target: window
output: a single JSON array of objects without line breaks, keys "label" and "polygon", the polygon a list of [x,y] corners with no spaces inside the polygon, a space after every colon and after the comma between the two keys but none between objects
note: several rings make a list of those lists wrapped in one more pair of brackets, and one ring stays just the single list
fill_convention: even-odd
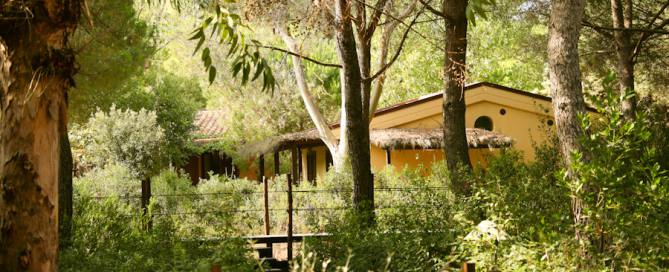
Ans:
[{"label": "window", "polygon": [[487,116],[481,116],[475,120],[474,128],[484,129],[490,131],[492,131],[493,127],[493,123],[491,118]]},{"label": "window", "polygon": [[317,166],[316,161],[317,163],[316,156],[316,151],[310,149],[307,153],[306,157],[307,163],[307,180],[310,182],[315,182],[316,178],[316,168]]}]

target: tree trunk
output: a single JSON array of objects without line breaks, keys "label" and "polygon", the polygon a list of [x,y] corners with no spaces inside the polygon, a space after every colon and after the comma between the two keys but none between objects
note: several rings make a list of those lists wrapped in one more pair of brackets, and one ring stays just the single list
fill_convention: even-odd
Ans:
[{"label": "tree trunk", "polygon": [[353,202],[355,208],[362,216],[364,220],[373,221],[374,194],[373,189],[374,185],[371,172],[370,157],[369,127],[364,115],[367,111],[362,109],[362,98],[361,91],[362,81],[355,40],[351,22],[350,3],[345,0],[335,0],[335,33],[338,57],[342,66],[340,73],[341,75],[342,93],[344,97],[344,110],[346,114],[346,124],[349,154],[354,185]]},{"label": "tree trunk", "polygon": [[72,200],[73,194],[73,185],[72,181],[73,175],[73,161],[70,143],[67,131],[67,124],[61,124],[60,155],[59,182],[59,207],[58,211],[59,223],[59,231],[60,249],[63,249],[70,245],[71,239],[72,218],[73,210],[73,204]]},{"label": "tree trunk", "polygon": [[45,0],[41,1],[17,1],[3,2],[0,12],[0,183],[0,259],[0,267],[7,271],[55,271],[57,267],[58,245],[58,189],[60,126],[67,111],[66,92],[72,85],[72,76],[75,72],[74,65],[74,55],[70,49],[67,40],[77,25],[80,5],[79,1],[65,1]]},{"label": "tree trunk", "polygon": [[[333,164],[336,169],[341,169],[346,157],[344,153],[345,149],[339,148],[343,145],[338,143],[338,141],[327,123],[325,118],[320,111],[309,89],[301,58],[293,55],[291,59],[296,82],[302,99],[306,109],[319,134],[320,139],[323,141],[333,156]],[[285,26],[279,25],[277,29],[288,50],[299,55],[301,53],[296,43]],[[345,128],[342,123],[341,129],[345,134]],[[345,138],[342,137],[342,143],[345,144]],[[342,121],[345,115],[342,110]]]},{"label": "tree trunk", "polygon": [[[409,16],[414,10],[416,6],[417,0],[413,0],[399,15],[394,16],[397,20],[391,20],[382,25],[382,33],[380,39],[380,46],[377,67],[381,69],[386,66],[392,35],[399,23],[398,20],[403,20]],[[386,76],[385,72],[380,74],[376,80],[376,84],[371,92],[369,105],[368,120],[369,124],[373,120],[375,111],[377,110],[381,94],[382,94]],[[393,1],[388,1],[385,10],[391,12]]]},{"label": "tree trunk", "polygon": [[[466,13],[467,0],[443,1],[443,12],[446,18],[445,23],[445,45],[443,111],[444,150],[448,169],[455,174],[462,167],[471,168],[466,137],[465,116],[466,107],[465,102],[464,89],[466,78],[467,22]],[[454,192],[464,195],[468,195],[470,191],[468,181],[456,177],[452,179]]]},{"label": "tree trunk", "polygon": [[[579,139],[585,135],[577,115],[587,113],[582,91],[578,49],[578,44],[585,0],[554,0],[551,5],[548,49],[549,71],[553,110],[562,158],[570,176],[573,181],[577,180],[570,169],[573,163],[572,158],[572,152],[580,152],[586,160],[590,155],[585,153]],[[587,207],[577,192],[573,192],[572,207],[572,213],[575,226],[575,237],[580,242],[586,242],[582,229],[587,225],[587,220],[582,211]],[[580,252],[585,256],[587,251]]]},{"label": "tree trunk", "polygon": [[[636,95],[634,92],[634,74],[633,49],[631,39],[631,32],[623,30],[615,30],[613,34],[616,50],[617,65],[616,67],[619,84],[619,90],[622,94],[631,92],[635,95],[622,101],[622,110],[625,117],[632,118],[636,115]],[[628,29],[632,27],[632,0],[611,0],[612,17],[613,27],[617,29]],[[624,1],[625,7],[622,6]]]}]

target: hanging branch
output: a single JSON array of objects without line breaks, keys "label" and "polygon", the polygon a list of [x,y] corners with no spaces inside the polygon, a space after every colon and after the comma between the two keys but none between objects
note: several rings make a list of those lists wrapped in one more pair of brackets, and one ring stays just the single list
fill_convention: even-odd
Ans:
[{"label": "hanging branch", "polygon": [[373,80],[385,72],[398,58],[403,48],[403,46],[408,36],[408,34],[412,27],[416,22],[417,18],[421,15],[424,9],[421,9],[413,19],[411,23],[407,26],[407,28],[404,32],[398,48],[393,56],[389,62],[378,70],[376,73],[368,78],[364,78],[363,80],[367,81],[371,81]]},{"label": "hanging branch", "polygon": [[262,45],[253,45],[256,47],[268,49],[281,52],[293,56],[312,62],[312,63],[327,67],[339,68],[343,67],[339,64],[335,64],[322,62],[323,61],[316,60],[307,56],[302,55],[292,52],[288,50],[272,46]]}]

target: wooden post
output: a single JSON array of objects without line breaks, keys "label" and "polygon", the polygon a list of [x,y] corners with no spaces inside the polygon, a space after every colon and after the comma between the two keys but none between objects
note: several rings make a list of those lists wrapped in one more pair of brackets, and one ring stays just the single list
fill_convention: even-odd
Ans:
[{"label": "wooden post", "polygon": [[[151,182],[150,178],[146,178],[142,180],[141,185],[141,207],[143,211],[143,215],[147,216],[148,210],[148,206],[150,202],[151,196]],[[145,227],[148,229],[152,229],[152,220],[150,217]]]},{"label": "wooden post", "polygon": [[297,149],[297,159],[298,167],[297,165],[298,170],[297,172],[297,176],[293,177],[295,178],[299,181],[303,180],[303,169],[302,154],[302,150],[300,146],[298,146]]},{"label": "wooden post", "polygon": [[260,155],[259,157],[258,166],[258,182],[261,183],[263,182],[265,174],[264,173],[264,155]]},{"label": "wooden post", "polygon": [[287,176],[287,184],[288,188],[287,193],[288,201],[287,199],[288,209],[288,217],[287,238],[287,258],[289,261],[292,260],[293,254],[293,208],[292,185],[292,178],[289,173]]},{"label": "wooden post", "polygon": [[274,154],[274,176],[279,176],[280,174],[280,156],[279,151],[275,151]]},{"label": "wooden post", "polygon": [[141,207],[145,216],[148,211],[148,206],[150,201],[151,195],[151,188],[150,179],[146,178],[142,180],[141,185]]},{"label": "wooden post", "polygon": [[200,154],[199,154],[197,158],[197,183],[196,181],[194,185],[197,185],[199,182],[199,180],[204,178],[204,166],[203,159],[204,153]]},{"label": "wooden post", "polygon": [[389,149],[385,149],[386,159],[386,161],[387,165],[391,165],[391,150]]},{"label": "wooden post", "polygon": [[269,209],[268,188],[268,180],[265,178],[263,178],[263,182],[264,192],[263,196],[264,200],[264,226],[265,234],[268,235],[270,234],[270,224]]},{"label": "wooden post", "polygon": [[297,184],[299,183],[298,175],[297,154],[297,147],[292,147],[291,150],[291,163],[292,169],[291,174],[295,179],[294,181],[296,185]]},{"label": "wooden post", "polygon": [[462,266],[462,271],[465,272],[474,272],[476,271],[475,264],[476,263],[464,262]]}]

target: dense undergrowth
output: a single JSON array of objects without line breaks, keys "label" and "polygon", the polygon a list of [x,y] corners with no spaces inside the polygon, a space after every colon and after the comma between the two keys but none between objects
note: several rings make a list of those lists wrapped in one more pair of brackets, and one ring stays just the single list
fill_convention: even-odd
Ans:
[{"label": "dense undergrowth", "polygon": [[[376,218],[373,224],[362,223],[348,208],[351,197],[351,179],[346,172],[330,173],[315,186],[304,182],[294,188],[295,232],[327,232],[333,235],[327,239],[307,240],[293,266],[295,271],[456,271],[463,262],[473,262],[483,271],[653,271],[669,269],[669,176],[667,172],[667,148],[666,108],[648,107],[633,120],[626,120],[615,111],[618,99],[610,97],[599,105],[603,114],[584,119],[583,124],[591,133],[583,142],[593,155],[589,161],[575,165],[576,181],[566,179],[556,150],[549,143],[537,147],[536,159],[528,164],[517,151],[506,150],[489,159],[488,168],[450,174],[441,164],[434,165],[429,176],[424,176],[422,170],[399,170],[388,168],[376,174]],[[142,215],[139,206],[139,183],[124,166],[109,165],[93,170],[75,180],[75,210],[72,241],[61,253],[60,267],[66,271],[116,270],[120,271],[207,270],[212,263],[221,264],[225,271],[259,270],[250,250],[240,236],[262,233],[262,186],[254,181],[215,176],[194,187],[181,174],[168,169],[152,179],[154,195],[148,216]],[[270,181],[271,233],[284,233],[286,226],[286,179],[282,176]],[[585,199],[589,225],[574,226],[571,215],[571,201],[575,195]],[[455,196],[449,188],[451,178],[455,176],[469,180],[473,194],[467,197]],[[574,237],[575,228],[588,237],[580,245]],[[579,255],[583,248],[588,256]]]}]

